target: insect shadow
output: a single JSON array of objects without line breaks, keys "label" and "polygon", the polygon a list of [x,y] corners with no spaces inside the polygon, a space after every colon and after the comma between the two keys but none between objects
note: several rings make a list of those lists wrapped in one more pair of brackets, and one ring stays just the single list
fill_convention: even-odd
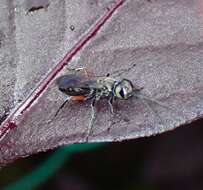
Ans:
[{"label": "insect shadow", "polygon": [[156,114],[160,121],[163,122],[162,118],[156,112],[150,105],[149,102],[155,103],[165,108],[170,109],[169,107],[162,103],[145,95],[141,92],[143,88],[137,86],[132,83],[129,79],[120,77],[124,73],[128,72],[133,69],[136,65],[135,64],[130,67],[126,69],[119,70],[112,73],[109,73],[105,76],[94,76],[89,74],[86,68],[68,69],[74,73],[61,76],[55,80],[59,90],[63,93],[67,95],[67,99],[63,103],[56,112],[55,117],[57,116],[60,111],[65,106],[67,102],[72,101],[90,101],[91,109],[91,116],[88,128],[86,135],[86,142],[91,134],[93,125],[95,120],[96,112],[96,104],[99,100],[103,98],[107,99],[109,111],[112,115],[114,112],[113,103],[116,99],[127,100],[132,97],[138,98],[147,106],[149,110]]}]

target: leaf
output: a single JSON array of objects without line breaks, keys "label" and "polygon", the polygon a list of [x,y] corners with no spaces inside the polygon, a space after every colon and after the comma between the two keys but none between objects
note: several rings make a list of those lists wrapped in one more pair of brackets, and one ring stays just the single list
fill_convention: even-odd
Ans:
[{"label": "leaf", "polygon": [[[106,100],[101,100],[97,106],[96,120],[89,138],[89,142],[117,141],[153,135],[170,130],[203,117],[203,58],[202,27],[201,1],[175,1],[171,2],[155,1],[140,1],[128,0],[120,7],[105,24],[97,34],[68,64],[57,77],[68,72],[67,67],[75,68],[86,67],[93,73],[100,76],[120,70],[127,69],[120,77],[128,78],[137,86],[143,87],[141,93],[164,104],[170,108],[165,108],[155,103],[147,101],[149,105],[137,98],[132,98],[128,100],[114,102],[114,115],[110,114]],[[0,88],[0,92],[3,99],[1,105],[11,105],[13,101],[16,108],[18,100],[24,100],[35,87],[36,83],[40,81],[55,64],[60,61],[62,57],[96,22],[102,16],[109,5],[112,5],[112,1],[81,1],[51,1],[47,9],[39,9],[26,14],[22,5],[17,4],[14,12],[12,3],[5,3],[12,16],[6,23],[10,22],[10,29],[5,30],[1,33],[10,36],[3,40],[0,65],[2,70],[1,80],[5,85]],[[58,89],[54,80],[43,94],[25,114],[22,121],[1,140],[0,164],[5,164],[18,158],[66,144],[85,142],[85,137],[88,129],[91,113],[90,102],[81,103],[69,102],[58,115],[54,118],[56,111],[66,98]],[[16,29],[10,30],[15,25]],[[10,66],[11,61],[14,66]],[[2,79],[6,75],[6,80]],[[8,82],[9,86],[5,87]]]}]

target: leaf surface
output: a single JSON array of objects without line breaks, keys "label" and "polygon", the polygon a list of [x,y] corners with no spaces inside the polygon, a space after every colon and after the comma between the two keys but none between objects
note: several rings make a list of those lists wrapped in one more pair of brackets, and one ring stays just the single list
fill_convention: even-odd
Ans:
[{"label": "leaf surface", "polygon": [[[170,130],[203,117],[203,46],[202,39],[203,5],[199,0],[163,1],[142,1],[128,0],[116,11],[97,34],[68,64],[56,77],[68,73],[68,67],[72,68],[85,67],[96,75],[101,76],[120,70],[130,68],[128,72],[124,72],[119,77],[129,78],[134,84],[143,88],[142,93],[153,99],[157,100],[170,108],[165,108],[155,103],[148,101],[149,106],[138,98],[133,98],[123,101],[116,101],[114,105],[114,115],[110,114],[106,100],[101,100],[97,105],[96,120],[89,138],[89,142],[118,141],[153,135]],[[29,12],[28,4],[7,1],[3,3],[10,15],[4,15],[5,19],[0,21],[0,49],[1,84],[0,91],[2,99],[0,106],[1,110],[6,106],[17,107],[19,101],[24,100],[42,78],[66,53],[96,22],[113,2],[109,0],[101,1],[83,0],[73,1],[50,1],[46,9],[42,8]],[[45,151],[64,144],[84,142],[90,120],[91,110],[89,102],[81,103],[69,102],[55,119],[54,114],[66,98],[59,90],[54,80],[43,94],[27,113],[18,126],[10,131],[1,142],[0,163],[4,164],[20,157],[26,156],[41,151]]]}]

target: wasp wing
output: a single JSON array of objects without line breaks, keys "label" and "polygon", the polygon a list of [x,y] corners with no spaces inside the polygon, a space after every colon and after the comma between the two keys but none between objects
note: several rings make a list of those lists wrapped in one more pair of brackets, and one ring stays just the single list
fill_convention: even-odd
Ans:
[{"label": "wasp wing", "polygon": [[60,77],[56,80],[56,82],[59,88],[59,90],[66,94],[70,96],[87,96],[91,93],[94,88],[94,85],[96,88],[96,80],[90,80],[90,78],[88,77],[77,75],[64,75]]}]

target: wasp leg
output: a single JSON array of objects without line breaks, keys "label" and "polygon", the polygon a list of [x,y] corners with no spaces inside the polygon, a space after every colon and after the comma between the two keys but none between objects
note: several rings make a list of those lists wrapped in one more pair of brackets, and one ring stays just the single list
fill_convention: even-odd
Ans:
[{"label": "wasp leg", "polygon": [[54,117],[56,117],[61,109],[65,106],[65,105],[70,99],[70,97],[68,97],[58,109],[57,112],[56,112]]},{"label": "wasp leg", "polygon": [[153,103],[155,103],[160,106],[164,108],[168,109],[172,111],[175,111],[173,108],[167,105],[166,105],[163,103],[157,100],[142,94],[138,93],[134,93],[135,96],[139,98],[143,99],[147,101],[149,101]]},{"label": "wasp leg", "polygon": [[91,104],[91,118],[89,123],[88,130],[86,136],[86,142],[88,142],[88,139],[92,131],[93,124],[95,120],[95,114],[96,110],[95,107],[96,97],[93,97]]},{"label": "wasp leg", "polygon": [[4,107],[4,112],[3,112],[1,116],[0,114],[0,124],[6,119],[9,114],[9,108],[8,107]]},{"label": "wasp leg", "polygon": [[110,75],[110,73],[108,73],[107,72],[106,77],[109,77]]},{"label": "wasp leg", "polygon": [[83,71],[86,77],[89,77],[90,75],[90,73],[87,68],[83,67],[79,68],[77,68],[76,71],[78,72],[79,71]]},{"label": "wasp leg", "polygon": [[77,72],[81,72],[82,71],[86,77],[90,77],[91,73],[92,72],[89,72],[87,68],[83,67],[78,67],[80,68],[71,69],[73,68],[68,68],[66,69],[72,72],[75,72],[76,75]]},{"label": "wasp leg", "polygon": [[112,94],[108,100],[108,104],[110,109],[111,114],[114,114],[113,103],[114,98]]}]

